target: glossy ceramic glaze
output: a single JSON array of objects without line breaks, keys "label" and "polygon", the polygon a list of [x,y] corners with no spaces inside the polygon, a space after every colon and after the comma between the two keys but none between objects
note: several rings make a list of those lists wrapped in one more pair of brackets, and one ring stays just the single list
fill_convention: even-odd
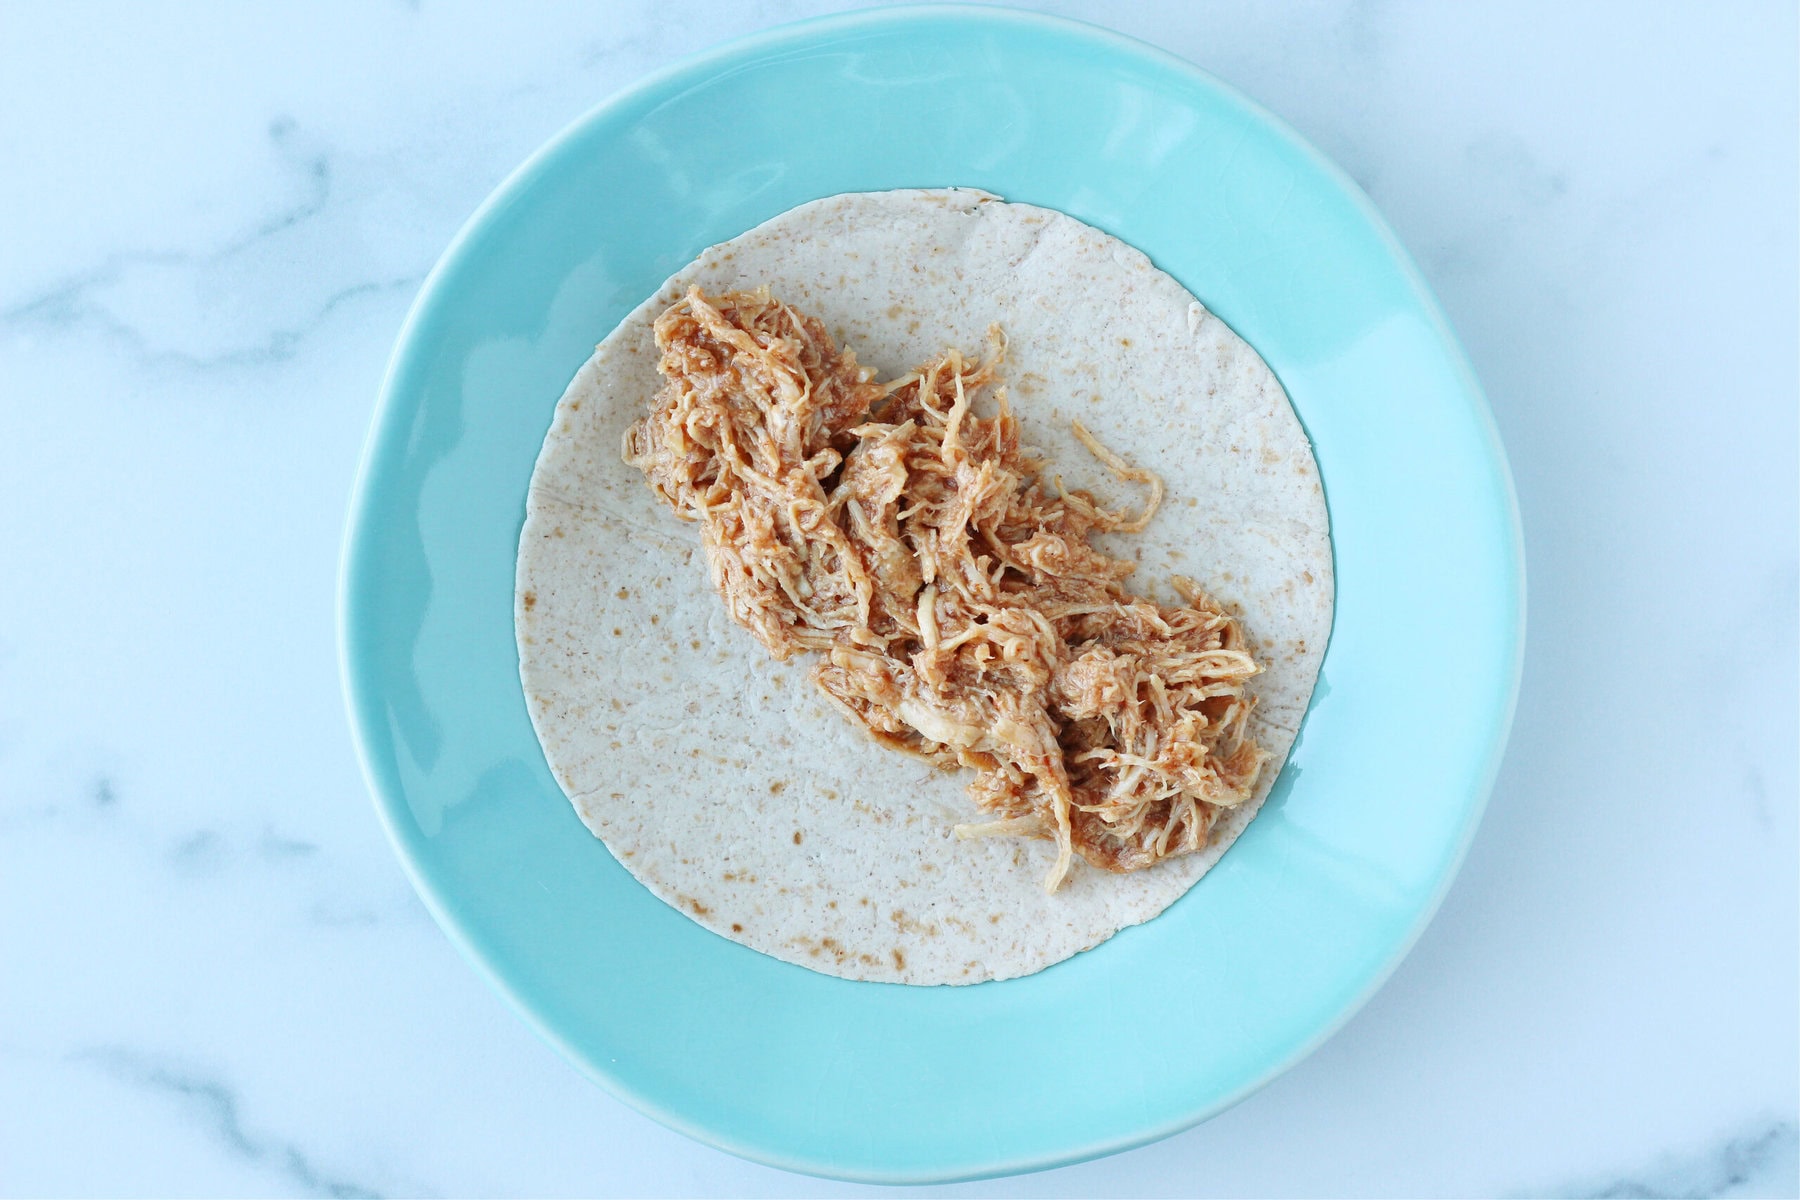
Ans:
[{"label": "glossy ceramic glaze", "polygon": [[[775,30],[664,71],[588,114],[522,167],[474,216],[425,284],[393,355],[354,503],[343,572],[341,645],[352,720],[378,808],[420,893],[451,937],[535,1028],[597,1081],[663,1122],[736,1153],[791,1169],[866,1180],[920,1182],[1026,1170],[1118,1150],[1201,1121],[1265,1082],[1326,1038],[1391,971],[1437,907],[1479,819],[1509,725],[1523,635],[1521,546],[1506,464],[1475,380],[1420,276],[1360,191],[1283,124],[1196,69],[1142,45],[1083,26],[1002,11],[922,9],[858,14]],[[1142,248],[1260,351],[1285,385],[1314,442],[1332,517],[1338,586],[1334,634],[1303,735],[1267,806],[1219,867],[1163,916],[1036,976],[1000,984],[928,989],[845,982],[781,963],[709,934],[644,891],[581,826],[544,765],[521,698],[511,619],[514,557],[531,467],[562,387],[616,321],[696,252],[801,202],[839,192],[953,183],[1067,211]]]}]

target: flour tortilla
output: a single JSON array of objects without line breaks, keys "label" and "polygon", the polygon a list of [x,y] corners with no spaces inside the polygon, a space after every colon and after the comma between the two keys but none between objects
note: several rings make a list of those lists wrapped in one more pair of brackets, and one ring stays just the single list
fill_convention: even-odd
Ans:
[{"label": "flour tortilla", "polygon": [[[1327,514],[1311,447],[1282,389],[1260,356],[1139,251],[1063,214],[960,188],[842,195],[803,205],[708,251],[674,276],[603,341],[562,397],[532,477],[517,569],[516,627],[528,709],[554,775],[589,829],[655,894],[712,931],[789,962],[848,978],[920,984],[960,984],[1032,974],[1160,913],[1210,869],[1254,815],[1276,778],[1308,704],[1330,629],[1334,586]],[[1069,432],[1072,417],[1132,462],[1161,474],[1169,497],[1146,533],[1095,538],[1106,550],[1141,562],[1128,587],[1174,603],[1169,576],[1187,574],[1238,614],[1266,671],[1252,682],[1259,704],[1252,731],[1272,756],[1254,800],[1221,817],[1207,851],[1122,876],[1080,862],[1055,895],[1041,886],[1056,849],[1051,841],[955,838],[952,826],[981,818],[964,792],[969,777],[879,746],[826,703],[807,678],[811,654],[777,664],[748,632],[730,622],[709,580],[696,528],[678,521],[620,456],[621,435],[660,387],[652,322],[693,283],[713,293],[768,285],[779,299],[815,316],[887,380],[955,345],[978,356],[991,322],[1009,337],[1005,375],[1026,444],[1039,447],[1070,487],[1086,487],[1114,506],[1141,506],[1143,489],[1116,483]]]}]

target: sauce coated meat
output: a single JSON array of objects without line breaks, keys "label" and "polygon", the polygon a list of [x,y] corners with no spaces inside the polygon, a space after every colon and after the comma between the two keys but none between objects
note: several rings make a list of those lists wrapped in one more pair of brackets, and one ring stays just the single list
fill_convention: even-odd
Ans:
[{"label": "sauce coated meat", "polygon": [[694,288],[655,322],[664,386],[625,438],[624,455],[680,517],[699,523],[713,580],[731,615],[781,660],[800,650],[818,654],[812,677],[827,697],[881,742],[947,767],[974,770],[969,794],[988,819],[957,828],[962,836],[1015,835],[1052,838],[1059,849],[1045,886],[1057,888],[1077,855],[1106,871],[1131,871],[1204,847],[1218,811],[1250,799],[1266,756],[1246,731],[1253,702],[1244,685],[1258,670],[1237,623],[1186,579],[1174,581],[1186,603],[1169,608],[1125,590],[1133,565],[1089,545],[1091,533],[1143,530],[1163,494],[1160,480],[1129,465],[1075,425],[1076,436],[1118,477],[1150,487],[1148,506],[1135,518],[1105,510],[1087,493],[1067,490],[1021,449],[1018,422],[998,381],[1005,345],[994,329],[985,359],[969,363],[956,349],[885,385],[835,344],[821,323],[761,291],[710,297]]}]

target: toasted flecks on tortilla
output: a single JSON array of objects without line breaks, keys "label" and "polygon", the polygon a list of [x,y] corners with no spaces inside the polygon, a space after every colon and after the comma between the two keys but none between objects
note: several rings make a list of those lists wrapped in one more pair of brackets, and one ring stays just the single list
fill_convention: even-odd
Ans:
[{"label": "toasted flecks on tortilla", "polygon": [[1151,487],[1146,509],[1134,517],[1104,509],[1086,492],[1069,490],[1025,451],[999,375],[1005,344],[995,329],[985,359],[971,364],[955,348],[884,386],[833,341],[821,323],[760,290],[710,297],[694,287],[655,321],[663,387],[624,438],[624,455],[680,517],[700,523],[711,575],[731,615],[781,660],[802,649],[820,654],[812,677],[829,699],[886,745],[977,773],[968,793],[989,819],[958,828],[966,837],[996,834],[1053,838],[1059,848],[1045,885],[1059,887],[1077,853],[1092,866],[1123,873],[1204,848],[1217,812],[1250,799],[1267,756],[1246,731],[1253,703],[1244,685],[1258,670],[1236,621],[1186,580],[1175,581],[1186,603],[1164,607],[1123,588],[1135,565],[1089,545],[1091,533],[1141,531],[1162,496],[1161,480],[1130,465],[1076,425],[1076,437],[1119,478]]}]

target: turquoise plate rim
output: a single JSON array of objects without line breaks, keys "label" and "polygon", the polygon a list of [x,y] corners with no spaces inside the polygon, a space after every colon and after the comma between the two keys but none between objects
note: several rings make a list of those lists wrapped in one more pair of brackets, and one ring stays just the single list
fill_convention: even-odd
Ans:
[{"label": "turquoise plate rim", "polygon": [[[382,383],[352,492],[340,564],[337,612],[340,668],[353,742],[380,821],[414,889],[453,945],[526,1024],[588,1078],[668,1128],[751,1161],[804,1174],[864,1183],[923,1184],[989,1178],[1065,1166],[1142,1146],[1192,1127],[1244,1099],[1305,1058],[1343,1026],[1391,976],[1437,912],[1466,855],[1495,782],[1514,716],[1523,661],[1526,612],[1524,544],[1511,472],[1489,407],[1460,343],[1416,264],[1370,199],[1345,172],[1274,114],[1193,64],[1141,41],[1088,23],[1009,8],[933,4],[854,11],[793,22],[709,48],[651,73],[574,119],[515,169],[465,222],[426,278],[402,325]],[[471,940],[455,910],[455,900],[430,873],[402,824],[408,801],[377,767],[371,745],[381,698],[375,670],[366,660],[367,632],[361,623],[378,495],[371,468],[381,447],[400,434],[402,383],[415,365],[420,333],[448,301],[445,284],[487,224],[554,168],[560,154],[591,127],[653,95],[674,93],[767,51],[801,46],[820,35],[945,20],[969,22],[997,32],[1020,28],[1085,40],[1106,51],[1146,61],[1224,99],[1309,162],[1349,199],[1382,243],[1448,359],[1479,430],[1496,489],[1498,515],[1510,532],[1504,552],[1511,622],[1492,631],[1505,648],[1490,736],[1472,767],[1462,815],[1435,885],[1390,955],[1368,973],[1360,989],[1308,1038],[1243,1085],[1125,1135],[1067,1147],[1059,1152],[946,1163],[939,1167],[899,1170],[844,1161],[842,1154],[757,1144],[661,1105],[608,1072],[545,1019]]]}]

